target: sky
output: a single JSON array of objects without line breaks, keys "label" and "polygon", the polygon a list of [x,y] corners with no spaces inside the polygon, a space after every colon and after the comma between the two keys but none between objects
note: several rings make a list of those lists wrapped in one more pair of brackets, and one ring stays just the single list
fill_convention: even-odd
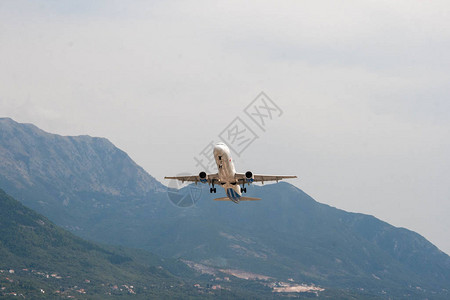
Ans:
[{"label": "sky", "polygon": [[[421,234],[445,252],[450,254],[450,47],[450,3],[446,1],[105,1],[14,1],[0,1],[0,117],[10,117],[19,122],[32,123],[46,131],[63,135],[88,135],[108,138],[153,176],[165,184],[163,177],[184,173],[196,174],[204,169],[196,161],[212,141],[230,138],[227,134],[237,123],[251,133],[251,143],[237,150],[234,159],[238,171],[268,174],[295,174],[299,179],[289,181],[320,202],[348,211],[371,214],[395,226],[408,228]],[[260,116],[251,114],[255,107],[259,109]],[[264,110],[264,101],[274,110]],[[265,121],[264,127],[257,126],[262,117]]]}]

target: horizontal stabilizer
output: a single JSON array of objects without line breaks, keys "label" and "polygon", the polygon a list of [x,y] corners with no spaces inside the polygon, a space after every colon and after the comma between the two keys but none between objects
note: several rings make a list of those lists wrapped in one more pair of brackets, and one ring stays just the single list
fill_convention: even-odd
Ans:
[{"label": "horizontal stabilizer", "polygon": [[223,197],[219,198],[215,198],[214,200],[217,201],[232,201],[227,197]]},{"label": "horizontal stabilizer", "polygon": [[[240,196],[239,201],[252,201],[261,200],[261,198],[245,197],[241,197]],[[231,200],[227,197],[223,197],[214,199],[216,201],[233,201]]]},{"label": "horizontal stabilizer", "polygon": [[261,200],[261,198],[247,197],[241,197],[240,196],[239,201],[252,201]]}]

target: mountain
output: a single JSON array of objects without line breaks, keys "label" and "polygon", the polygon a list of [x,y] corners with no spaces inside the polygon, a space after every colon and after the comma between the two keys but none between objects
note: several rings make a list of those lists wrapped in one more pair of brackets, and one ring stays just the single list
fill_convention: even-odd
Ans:
[{"label": "mountain", "polygon": [[[201,196],[193,207],[184,208],[174,205],[169,199],[167,190],[138,166],[124,153],[103,139],[84,137],[63,137],[46,133],[31,125],[17,123],[9,119],[0,119],[0,186],[24,203],[80,236],[99,242],[149,250],[159,255],[186,260],[190,266],[213,269],[217,272],[251,272],[282,281],[319,285],[327,290],[333,289],[379,298],[399,297],[445,299],[449,297],[450,275],[450,258],[420,235],[406,229],[394,227],[371,216],[346,212],[317,202],[299,189],[287,183],[248,187],[248,195],[264,198],[260,201],[238,204],[213,201],[205,186],[199,185],[195,190]],[[194,191],[193,187],[185,187],[179,194],[186,195]]]},{"label": "mountain", "polygon": [[[160,266],[166,263],[156,256],[148,254],[132,254],[119,249],[109,249],[81,239],[66,231],[59,228],[46,218],[25,207],[0,189],[0,283],[2,287],[0,291],[0,298],[15,293],[28,298],[45,298],[59,296],[82,296],[102,298],[106,294],[119,295],[158,296],[181,296],[187,290],[180,279],[176,277]],[[135,262],[136,257],[143,259],[148,263],[140,264]],[[175,286],[171,290],[170,285]]]},{"label": "mountain", "polygon": [[[224,281],[219,278],[201,274],[188,268],[187,264],[171,259],[165,259],[145,251],[100,245],[84,240],[57,226],[45,217],[24,206],[0,189],[0,299],[6,299],[18,297],[28,299],[74,298],[79,299],[114,299],[118,298],[145,299],[252,299],[273,299],[272,290],[261,284],[254,286],[249,290],[247,282],[241,279]],[[219,280],[220,284],[211,283]],[[329,295],[342,295],[341,293]]]},{"label": "mountain", "polygon": [[[241,269],[277,278],[284,281],[290,278],[296,282],[317,284],[323,287],[358,290],[382,297],[383,295],[401,297],[448,297],[447,289],[450,283],[450,257],[441,251],[417,233],[401,228],[394,227],[371,216],[346,212],[317,202],[297,188],[287,183],[262,186],[255,186],[248,189],[248,195],[264,198],[257,202],[234,203],[213,201],[208,189],[204,187],[196,206],[184,209],[176,207],[162,196],[137,212],[122,217],[120,223],[114,222],[120,217],[106,218],[103,224],[93,224],[88,234],[93,239],[151,250],[161,255],[186,259],[210,266],[229,269]],[[189,195],[189,186],[180,192]],[[120,234],[120,241],[111,234]],[[110,234],[106,233],[105,227],[109,229]]]},{"label": "mountain", "polygon": [[94,203],[89,203],[88,210],[93,205],[112,205],[114,201],[119,202],[144,199],[147,194],[156,191],[164,191],[165,187],[142,169],[124,152],[115,147],[111,142],[103,138],[93,138],[89,136],[67,137],[47,133],[30,124],[20,124],[8,118],[0,118],[0,185],[9,191],[17,191],[15,197],[60,224],[65,223],[76,224],[80,221],[79,216],[76,212],[72,214],[72,209],[86,205],[86,193]]}]

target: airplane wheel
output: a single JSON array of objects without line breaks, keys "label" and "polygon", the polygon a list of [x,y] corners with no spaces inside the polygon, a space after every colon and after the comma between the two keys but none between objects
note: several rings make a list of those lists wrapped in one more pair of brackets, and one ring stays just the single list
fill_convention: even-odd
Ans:
[{"label": "airplane wheel", "polygon": [[214,190],[214,193],[216,193],[216,188],[212,189]]},{"label": "airplane wheel", "polygon": [[213,193],[213,188],[210,188],[210,193]]},{"label": "airplane wheel", "polygon": [[245,187],[244,189],[244,193],[248,192],[247,191]]}]

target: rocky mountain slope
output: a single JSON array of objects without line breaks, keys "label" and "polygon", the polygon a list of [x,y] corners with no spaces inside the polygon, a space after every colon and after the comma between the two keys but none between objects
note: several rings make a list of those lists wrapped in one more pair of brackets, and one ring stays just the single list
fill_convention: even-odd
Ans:
[{"label": "rocky mountain slope", "polygon": [[164,191],[164,186],[147,173],[140,167],[124,152],[117,148],[106,139],[87,136],[69,137],[46,133],[32,124],[20,124],[8,118],[0,118],[0,185],[9,191],[18,191],[14,195],[29,206],[58,221],[61,216],[61,208],[65,213],[65,217],[71,219],[70,212],[72,206],[85,205],[85,194],[96,195],[99,200],[105,197],[113,198],[117,201],[124,201],[131,198],[136,199],[142,199],[151,191]]}]

